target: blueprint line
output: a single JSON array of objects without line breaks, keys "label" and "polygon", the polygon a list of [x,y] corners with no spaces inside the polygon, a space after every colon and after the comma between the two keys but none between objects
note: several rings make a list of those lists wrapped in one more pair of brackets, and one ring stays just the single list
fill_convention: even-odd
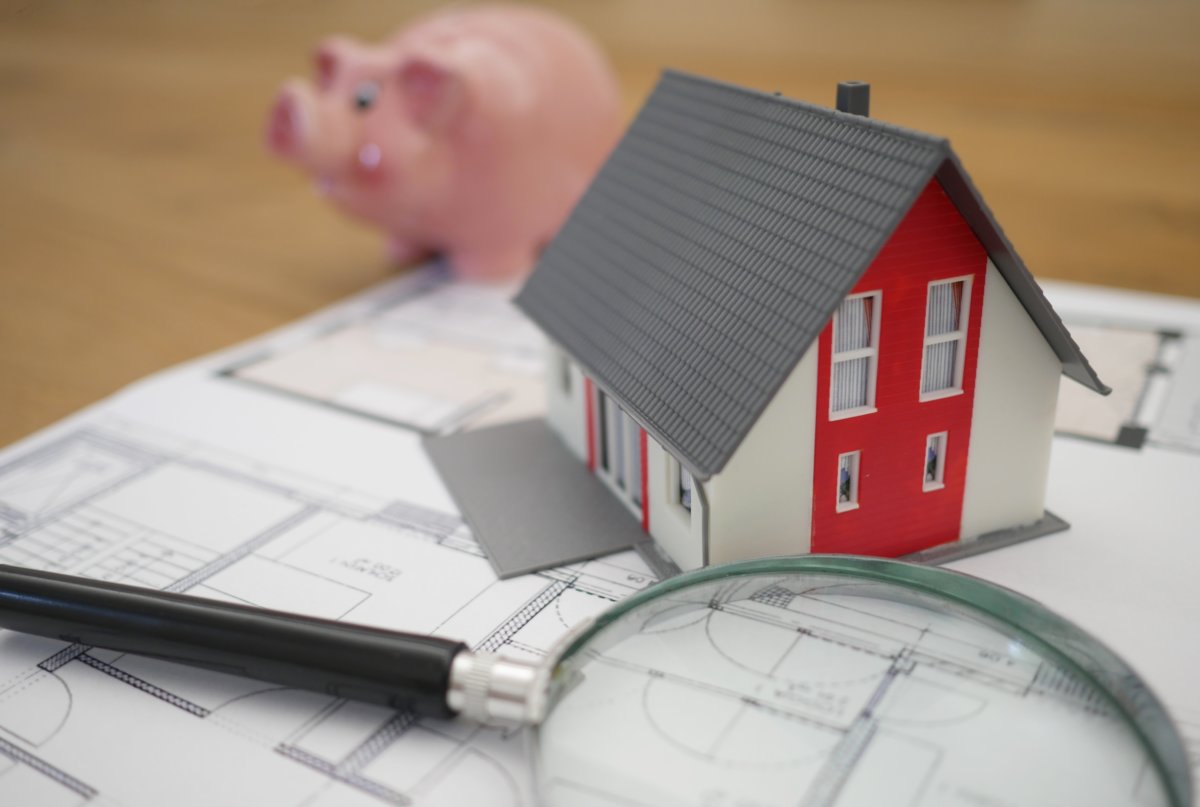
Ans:
[{"label": "blueprint line", "polygon": [[275,748],[277,753],[315,770],[333,779],[360,789],[388,803],[405,807],[413,803],[407,796],[372,780],[354,774],[348,775],[339,773],[337,766],[313,754],[291,745],[281,744]]},{"label": "blueprint line", "polygon": [[99,794],[97,790],[60,769],[29,753],[10,742],[0,738],[0,754],[18,763],[22,763],[57,782],[82,797],[89,800]]},{"label": "blueprint line", "polygon": [[199,717],[207,717],[211,711],[151,683],[89,655],[85,652],[78,657],[80,661],[93,668],[158,699]]},{"label": "blueprint line", "polygon": [[[140,585],[179,593],[215,586],[208,594],[283,609],[312,607],[334,619],[344,606],[366,606],[365,620],[388,622],[387,598],[408,609],[417,601],[410,589],[426,590],[442,610],[429,627],[447,623],[445,630],[522,655],[543,655],[568,617],[548,618],[562,596],[571,597],[571,621],[646,585],[647,575],[633,557],[631,568],[600,561],[562,569],[515,584],[494,581],[462,518],[422,499],[398,500],[392,491],[365,490],[173,433],[154,431],[139,423],[111,417],[102,425],[60,435],[40,450],[38,463],[8,462],[0,491],[17,505],[17,522],[0,526],[0,539],[15,531],[16,549],[76,574],[127,578]],[[219,739],[229,733],[257,744],[244,758],[246,775],[262,786],[279,775],[280,806],[296,807],[317,794],[309,774],[385,804],[405,805],[459,798],[462,774],[471,777],[490,804],[520,805],[525,786],[513,767],[522,764],[523,749],[489,731],[449,731],[405,713],[338,708],[303,694],[249,691],[235,710],[219,711],[229,699],[208,688],[201,677],[181,682],[157,667],[135,668],[73,645],[32,646],[22,669],[16,669],[17,656],[0,659],[3,672],[49,679],[37,694],[51,710],[27,704],[5,712],[37,729],[45,741],[36,749],[49,775],[71,769],[71,761],[97,712],[67,709],[74,699],[93,707],[106,696],[131,704],[146,696],[201,720],[162,717],[174,733],[161,739],[180,746],[194,760],[223,758]],[[446,564],[448,577],[436,584],[413,576],[397,584],[345,563],[349,559],[410,571],[413,559]],[[237,783],[195,779],[183,801],[202,805],[205,792],[223,793],[222,804]],[[84,777],[95,799],[110,797],[122,786],[107,769]],[[295,726],[272,704],[298,703],[314,711]],[[182,509],[161,498],[165,480],[197,486],[180,491]],[[63,676],[60,669],[76,660],[104,675]],[[215,541],[210,548],[187,512],[210,521]],[[0,785],[0,804],[22,789],[15,774]],[[242,501],[262,510],[254,519],[237,516]],[[100,745],[88,753],[123,755],[123,749]],[[145,733],[129,747],[157,743]]]},{"label": "blueprint line", "polygon": [[37,666],[43,670],[52,673],[71,661],[84,654],[91,648],[87,645],[75,643],[71,644],[40,662]]},{"label": "blueprint line", "polygon": [[234,549],[224,554],[200,569],[168,586],[164,590],[170,592],[183,592],[225,569],[247,556],[318,512],[318,507],[309,505],[283,521],[275,524]]},{"label": "blueprint line", "polygon": [[564,591],[568,588],[567,584],[557,580],[529,602],[513,616],[485,638],[474,650],[481,652],[495,652],[509,641],[519,630],[527,625],[536,615],[542,611]]},{"label": "blueprint line", "polygon": [[340,775],[356,774],[382,753],[389,745],[405,733],[417,720],[411,712],[400,712],[386,722],[341,761],[336,766],[335,770]]},{"label": "blueprint line", "polygon": [[407,502],[393,502],[376,515],[375,519],[381,522],[417,530],[428,534],[440,540],[449,536],[464,524],[459,516],[436,511]]}]

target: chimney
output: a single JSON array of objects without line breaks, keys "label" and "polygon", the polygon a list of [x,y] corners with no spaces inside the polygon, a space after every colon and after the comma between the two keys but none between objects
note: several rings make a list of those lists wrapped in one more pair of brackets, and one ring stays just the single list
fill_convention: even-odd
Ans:
[{"label": "chimney", "polygon": [[865,82],[855,81],[839,82],[837,88],[836,107],[838,111],[869,117],[870,84]]}]

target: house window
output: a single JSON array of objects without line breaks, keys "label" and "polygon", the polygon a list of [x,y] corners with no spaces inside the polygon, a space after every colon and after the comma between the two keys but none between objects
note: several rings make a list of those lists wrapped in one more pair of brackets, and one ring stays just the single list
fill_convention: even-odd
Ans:
[{"label": "house window", "polygon": [[610,406],[608,398],[605,393],[597,391],[597,446],[600,460],[599,465],[604,472],[611,472],[611,466],[609,452],[610,443],[609,438],[609,410]]},{"label": "house window", "polygon": [[830,402],[831,417],[846,417],[874,411],[876,370],[878,354],[878,337],[881,295],[878,291],[845,298],[835,313],[833,319],[833,345]]},{"label": "house window", "polygon": [[609,450],[612,461],[611,467],[606,469],[611,471],[618,488],[624,490],[626,486],[627,466],[627,436],[625,432],[626,423],[621,408],[610,403],[607,407]]},{"label": "house window", "polygon": [[628,491],[633,504],[640,506],[642,502],[642,491],[641,430],[634,420],[622,411],[621,414],[625,421],[624,428],[627,438],[628,474],[629,486]]},{"label": "house window", "polygon": [[937,490],[944,487],[944,470],[947,433],[941,432],[927,437],[923,470],[923,491]]},{"label": "house window", "polygon": [[571,365],[570,361],[564,353],[557,353],[558,377],[558,381],[562,392],[566,395],[570,396],[572,388]]},{"label": "house window", "polygon": [[970,278],[931,283],[928,288],[921,389],[921,399],[926,400],[961,392],[968,312]]},{"label": "house window", "polygon": [[668,481],[669,489],[673,491],[672,500],[686,511],[690,512],[692,508],[693,479],[691,473],[677,460],[671,457],[670,464],[670,477]]},{"label": "house window", "polygon": [[836,508],[838,512],[842,512],[858,508],[858,484],[860,457],[861,452],[855,451],[842,454],[838,456]]},{"label": "house window", "polygon": [[642,497],[641,448],[640,443],[641,429],[619,404],[614,403],[605,393],[597,390],[597,433],[600,473],[624,499],[636,508],[640,508]]}]

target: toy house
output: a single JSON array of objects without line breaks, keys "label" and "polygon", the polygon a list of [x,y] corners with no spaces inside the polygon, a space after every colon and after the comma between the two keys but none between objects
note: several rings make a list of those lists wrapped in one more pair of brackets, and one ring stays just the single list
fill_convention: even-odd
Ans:
[{"label": "toy house", "polygon": [[835,110],[668,71],[542,258],[515,302],[548,334],[548,423],[568,449],[603,483],[677,565],[685,569],[755,556],[817,552],[905,555],[948,543],[1040,534],[1066,526],[1043,508],[1059,375],[1107,393],[989,211],[946,140],[867,118],[867,85],[842,84]]}]

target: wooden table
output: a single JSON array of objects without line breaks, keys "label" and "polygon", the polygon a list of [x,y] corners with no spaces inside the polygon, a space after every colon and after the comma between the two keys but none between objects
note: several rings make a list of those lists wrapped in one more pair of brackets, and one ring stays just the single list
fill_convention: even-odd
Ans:
[{"label": "wooden table", "polygon": [[[337,31],[376,39],[431,4],[258,2],[24,2],[0,3],[0,445],[10,442],[157,369],[255,335],[391,275],[378,235],[341,218],[315,197],[305,179],[267,156],[261,144],[262,121],[277,84],[288,74],[308,72],[307,54],[318,37]],[[594,33],[616,62],[630,115],[665,65],[831,105],[836,81],[855,78],[873,83],[872,114],[877,118],[948,136],[1030,267],[1040,276],[1200,296],[1200,5],[1193,0],[948,3],[930,0],[903,3],[578,1],[553,4]]]}]

